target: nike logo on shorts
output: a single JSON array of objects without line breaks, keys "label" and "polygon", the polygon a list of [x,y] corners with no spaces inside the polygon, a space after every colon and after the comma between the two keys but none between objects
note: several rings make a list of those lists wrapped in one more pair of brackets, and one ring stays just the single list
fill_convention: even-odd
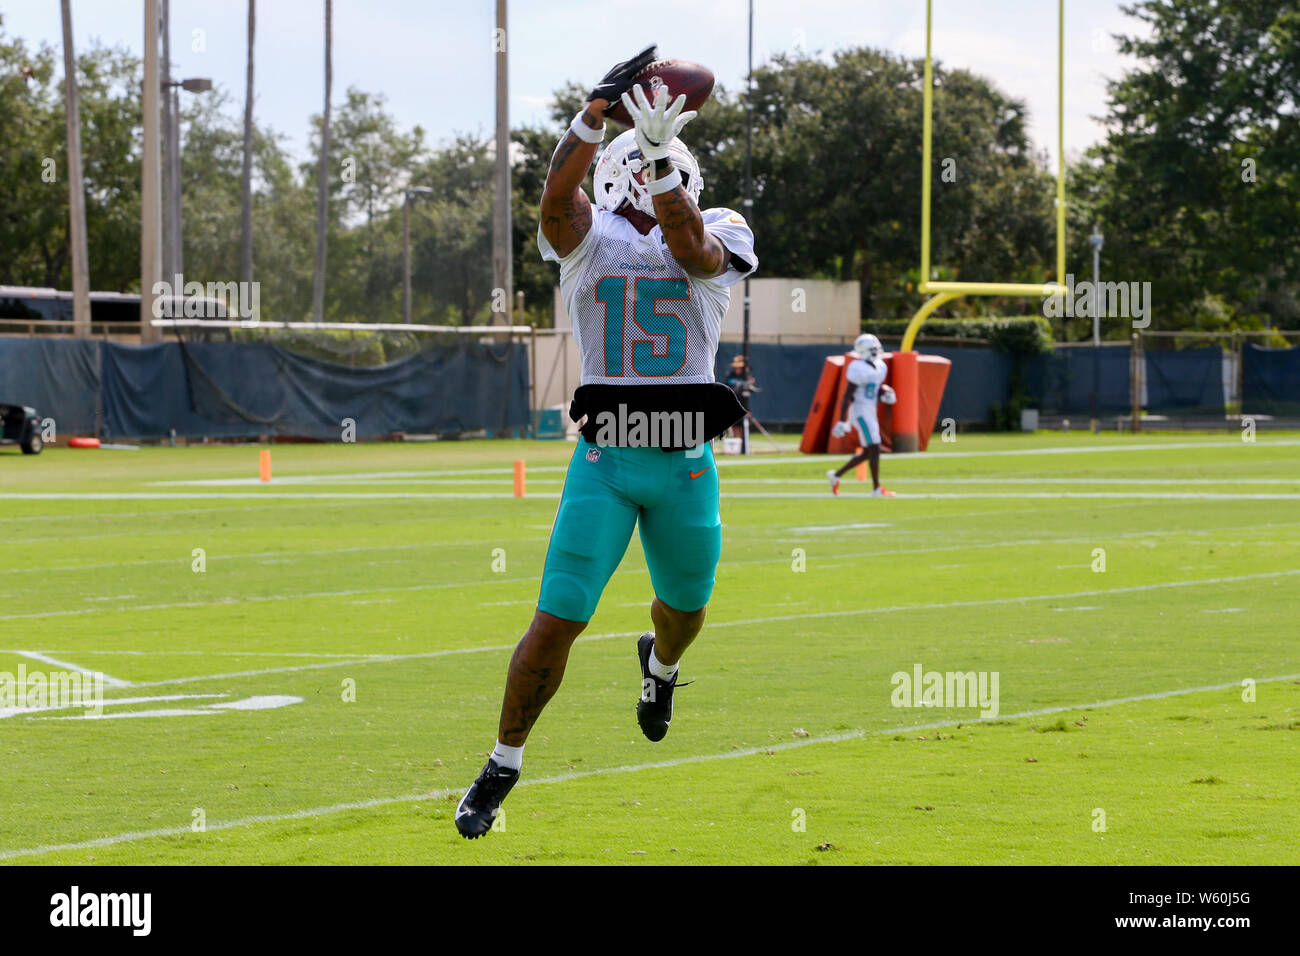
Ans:
[{"label": "nike logo on shorts", "polygon": [[711,469],[707,468],[703,470],[698,472],[690,472],[690,478],[693,480],[704,474]]}]

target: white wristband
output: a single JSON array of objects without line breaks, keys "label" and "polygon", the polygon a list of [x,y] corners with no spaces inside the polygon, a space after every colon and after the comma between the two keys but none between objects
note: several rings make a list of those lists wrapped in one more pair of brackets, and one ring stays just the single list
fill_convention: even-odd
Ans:
[{"label": "white wristband", "polygon": [[570,126],[570,132],[583,142],[590,144],[598,144],[602,142],[606,131],[605,124],[595,130],[586,125],[581,119],[584,114],[580,112],[575,117]]},{"label": "white wristband", "polygon": [[682,177],[679,169],[673,168],[671,172],[665,177],[661,179],[656,179],[647,184],[646,188],[649,196],[656,196],[673,190],[682,184]]}]

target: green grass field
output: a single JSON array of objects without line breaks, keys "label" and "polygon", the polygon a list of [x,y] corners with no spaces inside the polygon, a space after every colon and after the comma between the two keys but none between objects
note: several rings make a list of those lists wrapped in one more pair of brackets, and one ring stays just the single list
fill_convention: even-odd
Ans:
[{"label": "green grass field", "polygon": [[[11,864],[364,863],[1300,863],[1300,651],[1295,612],[1300,584],[1300,435],[1262,432],[1254,444],[1226,434],[971,436],[883,466],[897,500],[870,499],[852,478],[833,499],[822,475],[829,462],[790,454],[720,461],[726,543],[708,624],[686,659],[672,733],[659,745],[641,738],[632,709],[640,687],[634,638],[648,626],[649,581],[636,539],[573,655],[563,688],[529,739],[522,782],[505,804],[504,830],[470,843],[456,835],[451,812],[492,745],[507,658],[531,612],[569,444],[500,442],[274,447],[275,481],[258,484],[256,446],[0,454],[0,672],[96,669],[111,678],[100,719],[72,709],[0,713],[0,860]],[[976,707],[894,707],[891,674],[923,670],[998,673],[999,716],[982,720]],[[511,497],[510,462],[528,459],[528,498]]]}]

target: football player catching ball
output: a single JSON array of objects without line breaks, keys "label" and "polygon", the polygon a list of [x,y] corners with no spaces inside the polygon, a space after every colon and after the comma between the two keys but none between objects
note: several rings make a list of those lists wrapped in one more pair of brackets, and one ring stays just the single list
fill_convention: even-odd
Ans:
[{"label": "football player catching ball", "polygon": [[[654,591],[649,613],[653,627],[636,641],[641,680],[636,710],[641,732],[652,741],[663,739],[669,728],[680,659],[702,626],[721,550],[718,477],[708,442],[744,416],[731,390],[714,380],[714,361],[731,286],[756,269],[752,232],[743,217],[730,209],[698,207],[704,185],[697,162],[678,135],[695,114],[655,76],[648,95],[636,78],[656,59],[653,46],[608,71],[555,149],[542,195],[538,245],[543,258],[560,264],[560,291],[570,316],[583,367],[569,415],[586,422],[569,466],[548,547],[535,614],[510,660],[495,749],[458,806],[454,822],[463,837],[476,838],[490,830],[503,800],[518,780],[528,733],[562,681],[571,646],[587,625],[607,582],[624,555],[634,527],[638,527]],[[606,431],[600,424],[637,416],[673,416],[699,424],[677,436],[642,442],[634,429]],[[594,205],[581,185],[606,135],[604,117],[620,101],[636,125],[603,148],[594,172]]]}]

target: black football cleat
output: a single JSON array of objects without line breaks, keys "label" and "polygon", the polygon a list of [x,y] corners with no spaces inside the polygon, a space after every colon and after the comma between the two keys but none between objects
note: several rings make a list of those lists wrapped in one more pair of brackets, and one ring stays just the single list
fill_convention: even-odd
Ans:
[{"label": "black football cleat", "polygon": [[667,734],[673,713],[673,690],[679,686],[676,673],[671,680],[663,680],[652,674],[649,668],[649,658],[654,645],[654,632],[646,632],[638,639],[638,653],[642,676],[642,691],[636,707],[638,723],[645,737],[654,742],[662,740]]},{"label": "black football cleat", "polygon": [[498,813],[502,802],[519,779],[519,771],[503,767],[490,758],[487,763],[458,805],[455,816],[455,824],[461,835],[469,840],[483,836],[491,828]]}]

